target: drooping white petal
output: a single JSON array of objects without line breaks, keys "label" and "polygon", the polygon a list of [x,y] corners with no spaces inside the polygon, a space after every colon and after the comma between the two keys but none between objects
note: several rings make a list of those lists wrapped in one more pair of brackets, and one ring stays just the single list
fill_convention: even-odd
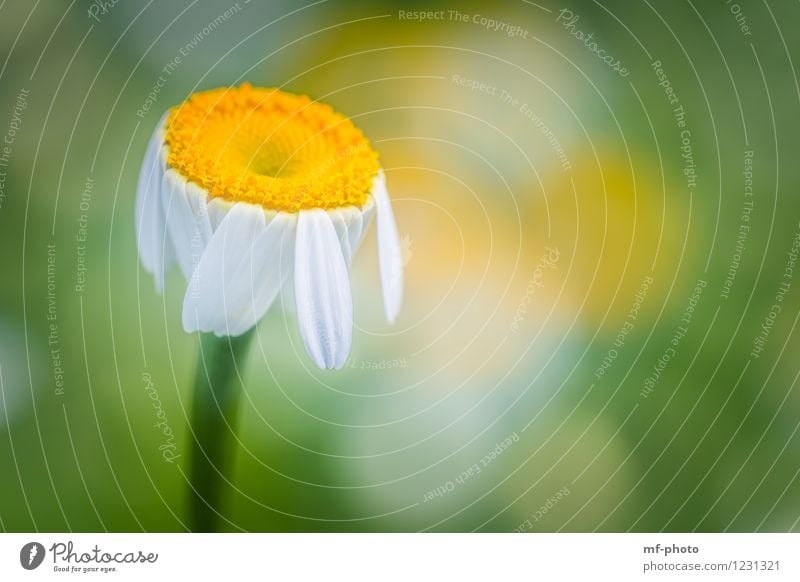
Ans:
[{"label": "drooping white petal", "polygon": [[340,212],[332,212],[329,216],[334,226],[347,266],[349,267],[352,257],[352,251],[350,245],[350,240],[348,232],[348,226],[342,213]]},{"label": "drooping white petal", "polygon": [[211,238],[189,282],[183,304],[183,325],[186,332],[203,331],[223,335],[238,336],[250,329],[259,321],[275,299],[290,270],[295,218],[285,213],[278,213],[269,221],[261,207],[245,203],[239,203],[232,206]]},{"label": "drooping white petal", "polygon": [[383,294],[385,314],[388,321],[393,324],[398,314],[402,303],[403,293],[403,263],[399,237],[393,212],[383,176],[381,172],[374,182],[372,194],[375,200],[377,219],[377,239],[382,290]]},{"label": "drooping white petal", "polygon": [[135,224],[138,252],[144,268],[153,275],[157,292],[161,293],[163,289],[165,268],[172,256],[170,240],[166,239],[165,222],[161,200],[161,186],[163,171],[160,155],[161,142],[163,138],[162,119],[151,137],[147,147],[137,186]]},{"label": "drooping white petal", "polygon": [[371,219],[371,214],[375,206],[370,199],[366,208],[354,212],[348,230],[351,250],[354,255],[363,240],[366,231]]},{"label": "drooping white petal", "polygon": [[234,204],[220,197],[213,197],[209,201],[207,197],[207,210],[212,232],[216,231],[219,227],[222,221]]},{"label": "drooping white petal", "polygon": [[[211,227],[207,205],[207,194],[195,185],[190,183],[174,169],[167,169],[163,177],[162,190],[162,201],[167,228],[177,260],[187,280],[190,278],[200,259],[211,236]],[[193,204],[199,211],[194,211]]]},{"label": "drooping white petal", "polygon": [[352,221],[348,227],[348,234],[351,257],[352,258],[361,242],[363,233],[363,217],[361,212],[356,212]]},{"label": "drooping white petal", "polygon": [[350,352],[352,337],[352,298],[347,267],[334,226],[328,214],[322,210],[301,210],[298,217],[295,252],[294,287],[298,322],[305,346],[309,355],[320,368],[338,369],[343,366]]},{"label": "drooping white petal", "polygon": [[[363,238],[364,230],[364,225],[368,224],[369,210],[375,206],[370,202],[368,207],[363,209],[351,206],[338,209],[328,212],[336,230],[345,260],[349,268],[352,259]],[[367,221],[364,220],[366,215]]]},{"label": "drooping white petal", "polygon": [[[281,310],[286,313],[296,314],[296,303],[294,289],[294,283],[293,278],[287,278],[287,279],[281,289],[279,298]],[[293,255],[291,259],[294,259]]]},{"label": "drooping white petal", "polygon": [[331,221],[336,231],[336,235],[339,239],[339,243],[342,248],[342,254],[349,269],[350,262],[353,258],[353,249],[350,245],[350,233],[352,226],[348,223],[351,216],[340,211],[329,213]]}]

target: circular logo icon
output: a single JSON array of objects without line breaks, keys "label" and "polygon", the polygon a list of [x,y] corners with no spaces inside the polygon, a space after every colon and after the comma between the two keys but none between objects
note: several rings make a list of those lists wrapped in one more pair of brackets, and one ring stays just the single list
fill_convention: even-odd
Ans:
[{"label": "circular logo icon", "polygon": [[41,565],[45,557],[45,549],[43,545],[37,542],[30,542],[23,546],[20,552],[20,562],[23,568],[27,570],[32,570]]}]

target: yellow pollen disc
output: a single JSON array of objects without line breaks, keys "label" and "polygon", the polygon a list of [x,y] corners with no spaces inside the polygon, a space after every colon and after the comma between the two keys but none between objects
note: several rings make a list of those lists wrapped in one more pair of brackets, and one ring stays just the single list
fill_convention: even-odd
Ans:
[{"label": "yellow pollen disc", "polygon": [[379,167],[377,154],[361,131],[347,118],[335,112],[327,105],[275,89],[257,88],[245,84],[237,88],[223,88],[195,94],[168,115],[165,141],[169,149],[168,164],[187,179],[200,185],[213,197],[220,197],[232,202],[245,201],[270,209],[291,212],[316,208],[329,209],[352,205],[360,207],[365,204]]}]

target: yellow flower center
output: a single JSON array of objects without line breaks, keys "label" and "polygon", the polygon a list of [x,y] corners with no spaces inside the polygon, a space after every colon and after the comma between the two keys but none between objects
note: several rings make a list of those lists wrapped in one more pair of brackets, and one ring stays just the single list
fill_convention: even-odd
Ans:
[{"label": "yellow flower center", "polygon": [[168,118],[165,139],[169,149],[168,164],[186,178],[200,185],[213,197],[220,197],[232,202],[242,201],[259,204],[269,209],[291,212],[316,208],[328,209],[352,205],[361,207],[365,204],[379,167],[377,154],[361,131],[347,118],[335,112],[327,105],[275,89],[257,88],[245,84],[237,88],[223,88],[195,94],[171,112]]}]

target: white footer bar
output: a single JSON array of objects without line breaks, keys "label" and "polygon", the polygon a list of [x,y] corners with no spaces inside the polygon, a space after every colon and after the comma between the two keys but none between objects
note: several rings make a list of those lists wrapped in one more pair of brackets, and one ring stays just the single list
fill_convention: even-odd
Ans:
[{"label": "white footer bar", "polygon": [[191,575],[203,580],[222,578],[226,580],[340,580],[344,581],[445,580],[701,580],[800,580],[800,534],[6,534],[0,535],[0,580],[137,580],[187,579]]}]

